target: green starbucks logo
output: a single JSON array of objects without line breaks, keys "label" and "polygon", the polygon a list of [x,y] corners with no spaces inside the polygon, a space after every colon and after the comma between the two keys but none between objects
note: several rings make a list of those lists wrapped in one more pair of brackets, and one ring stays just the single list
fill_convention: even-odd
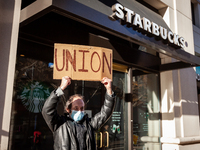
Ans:
[{"label": "green starbucks logo", "polygon": [[22,103],[25,107],[25,108],[31,112],[36,113],[38,113],[42,111],[42,108],[47,97],[48,98],[50,94],[49,88],[46,88],[45,86],[38,82],[34,82],[30,84],[29,85],[28,87],[24,87],[22,92],[20,96],[21,101],[22,99]]}]

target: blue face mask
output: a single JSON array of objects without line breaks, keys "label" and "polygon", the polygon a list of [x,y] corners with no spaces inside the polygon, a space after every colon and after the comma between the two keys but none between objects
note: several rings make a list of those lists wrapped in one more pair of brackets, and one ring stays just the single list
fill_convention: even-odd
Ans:
[{"label": "blue face mask", "polygon": [[78,111],[72,110],[71,118],[75,121],[80,121],[84,116],[84,111]]}]

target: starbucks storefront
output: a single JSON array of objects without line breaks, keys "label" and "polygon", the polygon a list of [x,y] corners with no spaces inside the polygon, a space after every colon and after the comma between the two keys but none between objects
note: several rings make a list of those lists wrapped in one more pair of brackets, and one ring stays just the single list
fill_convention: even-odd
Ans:
[{"label": "starbucks storefront", "polygon": [[[41,114],[41,110],[46,98],[50,95],[51,91],[57,88],[60,84],[60,80],[53,80],[54,54],[54,43],[60,43],[102,47],[112,49],[113,53],[113,63],[112,67],[113,75],[113,90],[116,96],[116,105],[111,118],[95,133],[97,150],[125,150],[129,149],[140,150],[158,150],[162,149],[160,137],[162,137],[161,120],[162,122],[161,113],[161,72],[196,66],[200,65],[199,59],[183,50],[186,45],[183,37],[174,34],[159,15],[135,1],[128,1],[109,2],[101,0],[88,1],[70,0],[65,1],[57,0],[50,0],[46,4],[42,0],[38,0],[21,10],[21,19],[19,31],[16,66],[15,71],[14,87],[10,125],[9,146],[9,150],[28,149],[44,149],[53,150],[53,136]],[[57,110],[61,116],[64,112],[64,105],[70,95],[76,94],[80,94],[84,95],[86,103],[86,111],[91,118],[99,111],[104,101],[105,90],[101,83],[97,81],[83,81],[73,80],[71,85],[65,90],[65,94],[58,103]],[[167,63],[163,63],[163,58],[173,58],[174,62]]]}]

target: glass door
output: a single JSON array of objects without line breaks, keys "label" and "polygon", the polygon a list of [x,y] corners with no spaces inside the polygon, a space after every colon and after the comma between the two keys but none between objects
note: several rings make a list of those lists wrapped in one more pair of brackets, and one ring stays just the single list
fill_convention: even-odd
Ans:
[{"label": "glass door", "polygon": [[113,73],[113,90],[116,96],[116,101],[115,108],[111,117],[110,118],[101,128],[96,134],[96,141],[98,150],[103,150],[110,149],[114,150],[115,149],[120,150],[124,150],[124,99],[126,88],[126,74],[121,72],[115,71]]},{"label": "glass door", "polygon": [[133,149],[136,150],[159,150],[161,149],[159,140],[160,138],[160,117],[159,90],[159,75],[157,74],[153,74],[138,70],[133,70],[132,73],[132,97],[133,123]]}]

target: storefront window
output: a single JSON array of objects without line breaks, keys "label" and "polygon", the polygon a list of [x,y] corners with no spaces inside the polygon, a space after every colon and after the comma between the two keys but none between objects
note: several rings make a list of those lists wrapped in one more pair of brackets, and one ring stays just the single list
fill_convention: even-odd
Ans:
[{"label": "storefront window", "polygon": [[[18,56],[17,61],[15,74],[14,95],[12,105],[12,116],[11,121],[9,149],[12,150],[18,150],[22,149],[31,150],[33,149],[44,150],[44,149],[53,150],[53,135],[43,118],[41,111],[44,103],[46,99],[54,89],[56,89],[60,84],[60,80],[53,80],[53,64],[48,62],[43,61],[32,58],[28,58],[24,56]],[[112,115],[105,125],[100,129],[98,133],[102,132],[102,136],[96,139],[98,149],[106,149],[120,147],[123,149],[124,145],[124,128],[123,117],[125,85],[125,73],[113,71],[113,90],[116,95],[116,99],[117,103]],[[65,91],[65,95],[61,99],[58,104],[57,110],[60,115],[63,115],[64,111],[64,105],[69,96],[75,94],[80,94],[84,95],[86,104],[86,111],[90,117],[94,116],[100,109],[104,101],[105,87],[98,81],[72,81],[72,83]]]},{"label": "storefront window", "polygon": [[159,141],[160,133],[160,118],[159,111],[160,113],[159,100],[159,79],[157,74],[152,74],[146,73],[142,71],[137,70],[133,70],[132,87],[133,99],[132,103],[133,115],[133,146],[134,150],[142,150],[146,149],[151,150],[160,150],[160,145]]},{"label": "storefront window", "polygon": [[42,61],[24,57],[22,56],[18,56],[17,61],[15,74],[14,95],[12,103],[12,110],[10,132],[10,136],[9,149],[13,150],[24,149],[34,149],[36,145],[40,149],[52,149],[53,144],[52,133],[48,128],[41,114],[42,107],[46,99],[50,94],[53,89],[58,85],[58,82],[53,80],[52,76],[53,70],[48,64],[48,62],[44,62]]}]

